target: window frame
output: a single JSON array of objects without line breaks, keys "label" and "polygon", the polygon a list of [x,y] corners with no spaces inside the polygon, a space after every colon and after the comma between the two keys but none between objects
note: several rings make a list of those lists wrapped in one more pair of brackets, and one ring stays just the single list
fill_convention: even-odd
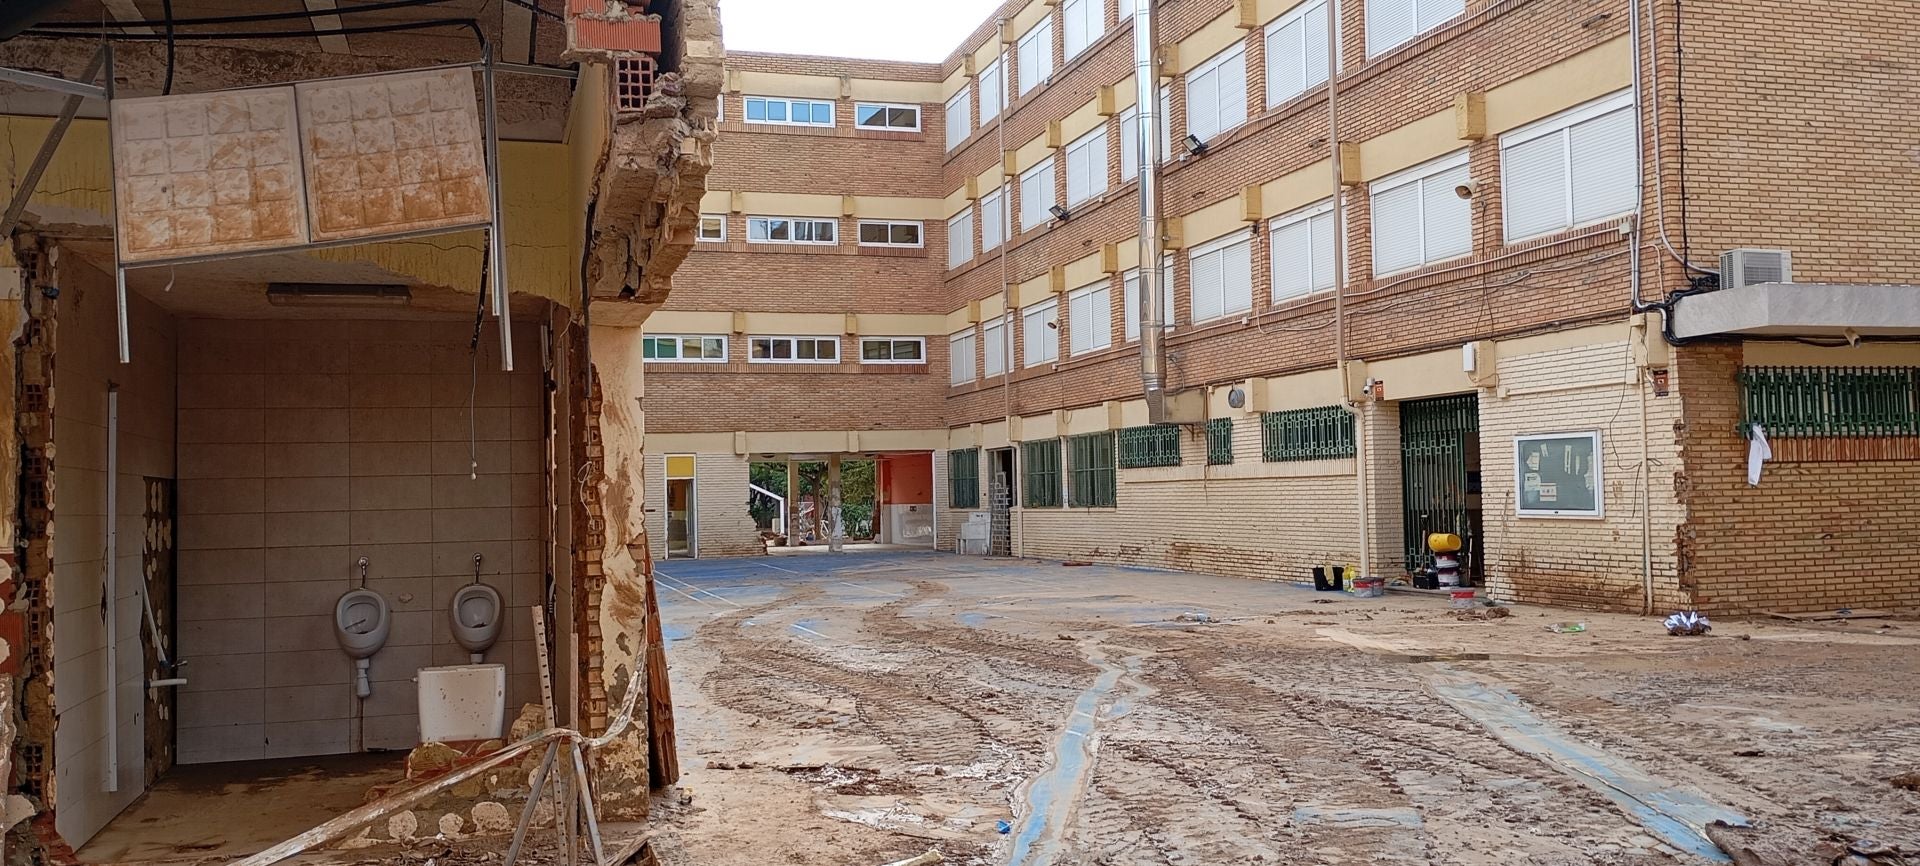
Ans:
[{"label": "window frame", "polygon": [[1356,425],[1353,414],[1342,406],[1335,405],[1260,413],[1261,456],[1264,463],[1295,462],[1337,459],[1353,459],[1357,453]]},{"label": "window frame", "polygon": [[[743,97],[742,122],[751,125],[787,126],[819,128],[832,128],[836,126],[837,105],[835,101],[800,97],[790,97],[749,95]],[[751,104],[756,100],[762,101],[762,113],[764,118],[766,104],[770,102],[779,102],[786,105],[786,114],[788,118],[784,120],[752,119]],[[809,120],[804,122],[792,120],[794,103],[803,103],[809,105]],[[824,105],[828,107],[828,120],[824,123],[811,121],[813,105]]]},{"label": "window frame", "polygon": [[[1249,84],[1245,40],[1240,40],[1223,49],[1215,55],[1186,72],[1183,78],[1187,101],[1186,126],[1187,132],[1196,136],[1203,142],[1210,142],[1248,122],[1250,115],[1247,105]],[[1196,114],[1194,95],[1195,87],[1212,76],[1219,74],[1236,58],[1240,65],[1241,74],[1238,102],[1238,118],[1232,123],[1221,122],[1220,108],[1224,103],[1217,97],[1220,92],[1216,85],[1216,99],[1213,107],[1216,126],[1209,134],[1201,134],[1195,127]]]},{"label": "window frame", "polygon": [[[1011,325],[1005,316],[1001,315],[979,325],[979,337],[982,348],[981,361],[981,380],[1004,376],[1009,372],[1012,348],[1009,344],[1007,333]],[[997,345],[1000,361],[999,370],[995,371],[989,369],[989,362],[994,359],[994,349]]]},{"label": "window frame", "polygon": [[[947,242],[949,246],[947,265],[948,270],[957,269],[971,262],[975,256],[975,240],[974,236],[975,214],[971,206],[947,219]],[[955,258],[958,249],[965,249],[965,258]],[[963,248],[955,244],[964,244]],[[965,223],[963,228],[959,223]]]},{"label": "window frame", "polygon": [[[1373,36],[1386,30],[1375,23],[1374,4],[1379,0],[1368,0],[1362,13],[1367,17],[1365,30],[1367,34],[1366,57],[1371,60],[1417,40],[1422,36],[1459,17],[1465,13],[1465,0],[1405,0],[1412,17],[1407,35],[1393,42],[1376,45],[1373,41]],[[1461,7],[1440,19],[1430,19],[1423,27],[1421,19],[1429,17],[1422,14],[1422,6],[1442,3]]]},{"label": "window frame", "polygon": [[1114,431],[1100,431],[1066,437],[1064,447],[1066,460],[1063,474],[1067,480],[1067,506],[1073,508],[1117,508],[1118,450]]},{"label": "window frame", "polygon": [[[1329,75],[1341,65],[1338,56],[1329,58],[1328,69],[1318,70],[1320,77],[1317,81],[1312,78],[1316,71],[1308,68],[1308,17],[1316,11],[1324,11],[1331,16],[1326,26],[1337,28],[1339,15],[1332,0],[1307,0],[1268,24],[1264,30],[1262,40],[1266,63],[1264,72],[1266,87],[1266,106],[1271,109],[1324,85]],[[1303,88],[1283,95],[1274,88],[1274,69],[1280,53],[1274,50],[1274,39],[1295,22],[1302,27],[1302,50],[1297,58],[1306,83]]]},{"label": "window frame", "polygon": [[[1056,363],[1060,360],[1059,297],[1050,297],[1044,300],[1019,308],[1021,343],[1021,365],[1023,369]],[[1039,330],[1046,339],[1037,343],[1032,339],[1036,335],[1030,321],[1035,317],[1042,317],[1042,321]],[[1050,347],[1050,354],[1042,352],[1045,356],[1036,361],[1033,347]],[[1045,317],[1050,314],[1053,327],[1046,327]]]},{"label": "window frame", "polygon": [[[980,105],[977,112],[978,117],[976,122],[979,128],[984,128],[988,122],[998,119],[1007,107],[1007,87],[1005,66],[1000,58],[994,59],[975,76]],[[994,108],[991,113],[986,110],[989,90],[984,83],[991,77],[997,85],[993,104]]]},{"label": "window frame", "polygon": [[[1016,97],[1024,97],[1050,80],[1056,70],[1056,65],[1053,53],[1053,18],[1050,14],[1043,17],[1016,40],[1014,53],[1017,73]],[[1029,74],[1027,52],[1030,47],[1034,47],[1035,67],[1045,67],[1039,74]]]},{"label": "window frame", "polygon": [[[980,448],[954,449],[947,451],[948,502],[946,507],[957,510],[976,510],[980,508]],[[957,471],[960,467],[968,467],[967,471]],[[961,496],[962,491],[969,495]]]},{"label": "window frame", "polygon": [[[1583,227],[1604,224],[1632,212],[1632,203],[1623,210],[1584,220],[1580,220],[1576,210],[1572,129],[1623,112],[1633,113],[1634,142],[1632,166],[1634,184],[1637,191],[1642,173],[1639,118],[1631,89],[1625,89],[1581,104],[1503,134],[1499,142],[1502,194],[1502,234],[1504,244],[1514,244]],[[1558,226],[1521,236],[1514,236],[1511,221],[1513,211],[1508,157],[1511,149],[1554,135],[1561,136],[1561,165],[1564,183],[1562,200],[1563,220]]]},{"label": "window frame", "polygon": [[[651,334],[642,333],[642,363],[679,363],[722,364],[727,363],[730,349],[728,335],[679,333]],[[677,355],[672,358],[663,358],[657,357],[647,357],[649,343],[660,340],[671,340],[675,342],[677,353],[688,339],[701,340],[703,353],[701,358],[688,358]],[[717,341],[720,349],[720,356],[712,358],[706,357],[704,353],[707,341]]]},{"label": "window frame", "polygon": [[[1024,441],[1020,443],[1020,475],[1022,488],[1022,507],[1027,509],[1060,508],[1064,506],[1066,478],[1062,440],[1058,438]],[[1035,458],[1043,455],[1048,458],[1043,460]]]},{"label": "window frame", "polygon": [[[1062,64],[1068,63],[1101,40],[1105,33],[1105,0],[1064,0],[1061,4],[1062,34]],[[1079,19],[1083,32],[1081,44],[1075,49],[1071,37],[1074,32],[1073,23],[1076,19],[1073,15],[1077,4],[1080,14]]]},{"label": "window frame", "polygon": [[[969,82],[944,103],[945,145],[946,152],[950,153],[970,138],[973,130],[972,107],[973,84]],[[959,123],[955,124],[956,114],[962,119]]]},{"label": "window frame", "polygon": [[1150,425],[1121,428],[1116,438],[1116,462],[1120,469],[1129,469],[1175,467],[1183,465],[1180,425],[1174,424]]},{"label": "window frame", "polygon": [[[1051,208],[1059,203],[1057,199],[1055,161],[1050,153],[1021,173],[1018,179],[1021,202],[1020,215],[1020,232],[1025,233],[1041,227],[1054,218]],[[1037,207],[1034,197],[1028,195],[1028,185],[1039,178],[1043,172],[1046,177],[1045,189],[1046,203]],[[1029,222],[1031,216],[1038,217]]]},{"label": "window frame", "polygon": [[[1369,237],[1372,253],[1373,274],[1375,278],[1410,272],[1433,265],[1472,257],[1475,235],[1472,210],[1469,202],[1467,214],[1467,243],[1464,251],[1441,258],[1432,258],[1427,250],[1428,232],[1424,184],[1427,180],[1467,167],[1471,181],[1469,149],[1462,149],[1374,181],[1369,186]],[[1422,185],[1416,194],[1420,202],[1420,234],[1421,260],[1415,264],[1390,270],[1380,270],[1379,255],[1381,248],[1379,241],[1380,222],[1377,218],[1377,210],[1372,206],[1380,194],[1416,184]]]},{"label": "window frame", "polygon": [[[728,239],[728,219],[726,214],[718,214],[704,213],[699,216],[699,220],[696,225],[696,243],[725,243]],[[718,237],[709,237],[704,234],[708,220],[717,220],[719,231]]]},{"label": "window frame", "polygon": [[[980,220],[980,254],[984,255],[1008,242],[1011,225],[1010,208],[1008,201],[1008,185],[1004,184],[982,195],[979,200]],[[993,224],[997,230],[997,238],[992,244],[988,244],[987,220],[990,215],[997,219]],[[993,201],[998,206],[990,206],[989,200]],[[998,213],[989,214],[990,207]]]},{"label": "window frame", "polygon": [[[1070,209],[1082,203],[1105,195],[1109,189],[1107,125],[1101,123],[1066,147],[1067,187],[1066,207]],[[1085,193],[1079,198],[1074,198],[1075,156],[1080,156],[1088,178]]]},{"label": "window frame", "polygon": [[[869,247],[882,247],[919,249],[925,247],[925,222],[914,220],[859,219],[856,226],[856,242],[858,246]],[[917,239],[915,243],[870,242],[863,237],[863,229],[869,226],[887,226],[890,239],[893,227],[913,226]]]},{"label": "window frame", "polygon": [[[1323,288],[1317,286],[1318,274],[1313,273],[1316,238],[1314,234],[1315,220],[1322,216],[1332,217],[1333,201],[1329,198],[1269,220],[1267,232],[1269,251],[1270,303],[1281,303],[1332,291],[1334,274],[1326,274],[1329,284]],[[1272,240],[1280,230],[1305,222],[1308,229],[1308,254],[1309,286],[1306,291],[1283,296],[1279,295],[1279,247]],[[1342,255],[1339,225],[1330,225],[1328,241],[1332,244],[1332,257]]]},{"label": "window frame", "polygon": [[[1249,313],[1253,309],[1252,286],[1252,234],[1244,230],[1237,230],[1195,246],[1188,250],[1190,316],[1195,324],[1225,320],[1237,315]],[[1222,271],[1220,314],[1202,319],[1199,315],[1198,293],[1200,286],[1193,276],[1197,269],[1197,259],[1218,253],[1223,254],[1232,247],[1243,243],[1247,245],[1247,254],[1249,268],[1247,276],[1248,294],[1246,306],[1239,308],[1227,308],[1225,292],[1225,267]]]},{"label": "window frame", "polygon": [[1235,459],[1233,435],[1235,431],[1235,420],[1231,417],[1209,418],[1205,428],[1207,448],[1206,461],[1208,466],[1232,465]]},{"label": "window frame", "polygon": [[[842,338],[835,336],[811,335],[779,335],[757,334],[748,336],[747,341],[749,351],[748,360],[750,364],[835,365],[842,363]],[[799,357],[799,344],[804,341],[816,344],[816,358],[804,359]],[[788,344],[791,358],[772,358],[772,345],[778,341]],[[754,358],[755,344],[761,341],[769,341],[769,358]],[[817,358],[817,347],[823,345],[833,345],[835,358],[827,359]]]},{"label": "window frame", "polygon": [[[981,363],[978,353],[979,339],[979,331],[977,327],[970,327],[949,334],[949,386],[954,387],[969,384],[978,380]],[[959,349],[962,342],[966,343],[966,351]],[[966,374],[964,378],[959,377],[963,368]],[[960,362],[964,357],[964,369]]]},{"label": "window frame", "polygon": [[[751,244],[813,246],[839,246],[839,220],[830,218],[773,216],[748,216],[747,221],[747,242]],[[773,221],[784,221],[795,224],[804,222],[818,225],[823,224],[833,226],[834,240],[829,241],[809,240],[783,240],[771,239]],[[768,237],[764,239],[755,239],[753,230],[755,221],[766,223],[766,233]],[[793,231],[790,225],[789,234]]]},{"label": "window frame", "polygon": [[[1562,432],[1513,435],[1514,446],[1513,455],[1515,517],[1531,519],[1568,519],[1605,520],[1605,491],[1603,438],[1600,430],[1573,430]],[[1525,444],[1543,441],[1585,438],[1591,441],[1594,507],[1590,509],[1554,509],[1526,508],[1521,490],[1527,471],[1524,461]]]},{"label": "window frame", "polygon": [[[1070,291],[1066,294],[1068,341],[1069,345],[1068,356],[1073,357],[1112,348],[1111,280],[1102,280]],[[1088,325],[1098,322],[1099,328],[1083,328],[1080,316],[1074,313],[1081,299],[1088,299],[1089,317]],[[1098,343],[1079,347],[1080,336],[1084,333],[1098,334]]]},{"label": "window frame", "polygon": [[[901,103],[856,101],[854,105],[854,127],[859,130],[872,131],[915,133],[923,131],[923,107],[917,104]],[[882,116],[886,117],[894,110],[909,110],[913,112],[914,120],[912,127],[901,127],[888,124],[878,126],[860,123],[861,108],[878,108],[883,110]]]},{"label": "window frame", "polygon": [[[890,365],[923,366],[929,363],[927,356],[927,339],[923,336],[860,336],[858,342],[857,349],[860,363],[864,365]],[[913,343],[918,345],[920,357],[915,359],[868,359],[865,349],[869,343],[886,343],[893,347],[901,343]]]}]

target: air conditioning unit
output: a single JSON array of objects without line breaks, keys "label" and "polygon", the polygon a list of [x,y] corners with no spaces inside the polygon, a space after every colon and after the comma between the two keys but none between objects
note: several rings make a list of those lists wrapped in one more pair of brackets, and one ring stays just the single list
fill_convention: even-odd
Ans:
[{"label": "air conditioning unit", "polygon": [[1722,253],[1720,283],[1722,289],[1738,289],[1759,284],[1792,282],[1791,254],[1789,250],[1769,249],[1735,249]]}]

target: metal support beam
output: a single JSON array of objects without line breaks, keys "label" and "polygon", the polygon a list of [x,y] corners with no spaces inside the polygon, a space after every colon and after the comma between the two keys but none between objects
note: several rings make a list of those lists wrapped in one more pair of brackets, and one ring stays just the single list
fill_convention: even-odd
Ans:
[{"label": "metal support beam", "polygon": [[7,67],[0,67],[0,81],[87,98],[106,99],[109,95],[105,86],[91,84],[91,78],[86,82],[79,82],[34,72]]},{"label": "metal support beam", "polygon": [[483,93],[485,158],[490,189],[490,206],[491,224],[488,230],[488,266],[491,282],[492,309],[499,326],[502,371],[514,371],[510,301],[505,271],[505,241],[502,230],[503,226],[495,80],[495,65],[493,49],[490,44],[485,49],[481,71]]},{"label": "metal support beam", "polygon": [[[0,237],[8,237],[12,233],[72,122],[85,95],[69,93],[60,113],[31,165],[22,177],[13,197],[0,223]],[[107,50],[104,46],[97,50],[83,75],[84,82],[89,86],[106,62]],[[101,88],[102,97],[105,91]]]}]

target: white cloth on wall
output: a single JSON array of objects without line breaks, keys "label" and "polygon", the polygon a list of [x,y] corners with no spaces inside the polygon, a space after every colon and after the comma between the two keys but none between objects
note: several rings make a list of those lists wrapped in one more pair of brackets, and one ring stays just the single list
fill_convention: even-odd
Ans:
[{"label": "white cloth on wall", "polygon": [[1773,458],[1773,454],[1762,425],[1756,423],[1752,425],[1748,456],[1747,474],[1749,486],[1758,486],[1765,462]]}]

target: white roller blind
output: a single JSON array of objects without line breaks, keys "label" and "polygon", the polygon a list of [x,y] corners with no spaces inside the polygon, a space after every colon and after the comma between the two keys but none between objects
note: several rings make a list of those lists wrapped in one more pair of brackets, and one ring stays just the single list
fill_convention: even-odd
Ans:
[{"label": "white roller blind", "polygon": [[1089,45],[1100,38],[1104,31],[1104,0],[1066,0],[1062,7],[1064,57],[1068,59],[1075,57]]},{"label": "white roller blind", "polygon": [[1044,18],[1024,35],[1017,44],[1017,77],[1018,93],[1024,96],[1053,73],[1052,18]]},{"label": "white roller blind", "polygon": [[946,133],[946,149],[951,151],[965,141],[971,133],[971,87],[964,87],[946,103],[945,115]]},{"label": "white roller blind", "polygon": [[1121,116],[1120,125],[1121,177],[1123,181],[1130,180],[1138,175],[1142,144],[1139,139],[1139,117],[1138,106],[1127,109]]},{"label": "white roller blind", "polygon": [[1212,138],[1220,132],[1240,125],[1246,121],[1246,69],[1244,44],[1240,42],[1187,74],[1187,127],[1189,132],[1204,141]]},{"label": "white roller blind", "polygon": [[1105,192],[1107,188],[1107,156],[1108,148],[1106,128],[1102,126],[1069,146],[1067,157],[1067,204],[1072,206]]},{"label": "white roller blind", "polygon": [[974,219],[970,209],[949,219],[947,239],[949,256],[948,257],[949,268],[957,268],[972,259],[974,239],[973,233]]},{"label": "white roller blind", "polygon": [[1055,203],[1055,182],[1053,157],[1048,156],[1038,165],[1030,169],[1020,178],[1021,209],[1021,230],[1026,231],[1045,223],[1051,216],[1049,210]]},{"label": "white roller blind", "polygon": [[1386,274],[1418,266],[1422,261],[1420,184],[1414,182],[1374,193],[1371,199],[1373,237],[1374,271],[1376,275]]},{"label": "white roller blind", "polygon": [[1004,374],[1006,368],[1006,354],[1005,325],[997,316],[994,321],[981,327],[980,333],[983,349],[983,376],[988,377]]},{"label": "white roller blind", "polygon": [[1466,164],[1423,179],[1423,225],[1425,236],[1424,262],[1436,262],[1465,255],[1471,252],[1472,234],[1472,208],[1470,200],[1459,197],[1455,188],[1469,182],[1470,174]]},{"label": "white roller blind", "polygon": [[1567,173],[1564,136],[1559,133],[1535,138],[1502,150],[1503,193],[1502,201],[1505,218],[1505,235],[1508,240],[1525,238],[1555,230],[1567,226]]},{"label": "white roller blind", "polygon": [[1275,301],[1330,289],[1333,285],[1332,265],[1335,252],[1332,213],[1319,204],[1309,210],[1278,219],[1271,232],[1272,297]]},{"label": "white roller blind", "polygon": [[1410,40],[1419,32],[1415,0],[1367,0],[1365,25],[1368,57],[1376,56]]},{"label": "white roller blind", "polygon": [[999,60],[995,60],[982,69],[978,76],[977,82],[979,90],[979,122],[983,125],[999,115],[1006,93],[1002,64]]},{"label": "white roller blind", "polygon": [[976,336],[972,330],[950,335],[950,383],[958,385],[973,381],[976,376]]},{"label": "white roller blind", "polygon": [[1219,241],[1197,248],[1191,255],[1191,314],[1193,322],[1201,322],[1251,309],[1251,239],[1243,236]]},{"label": "white roller blind", "polygon": [[1632,211],[1635,206],[1638,166],[1635,113],[1630,104],[1572,127],[1570,147],[1573,223],[1581,224]]},{"label": "white roller blind", "polygon": [[1416,0],[1416,22],[1417,32],[1424,32],[1435,28],[1464,13],[1465,9],[1465,0]]},{"label": "white roller blind", "polygon": [[997,248],[1004,240],[1007,218],[1005,199],[1005,189],[1001,188],[982,196],[980,200],[980,225],[981,247],[983,253]]},{"label": "white roller blind", "polygon": [[1023,355],[1023,366],[1031,367],[1057,360],[1059,351],[1058,314],[1058,302],[1049,301],[1030,307],[1022,311]]},{"label": "white roller blind", "polygon": [[1111,342],[1110,325],[1111,320],[1110,289],[1105,285],[1094,285],[1079,290],[1069,295],[1069,309],[1068,326],[1071,354],[1077,355],[1109,346]]}]

